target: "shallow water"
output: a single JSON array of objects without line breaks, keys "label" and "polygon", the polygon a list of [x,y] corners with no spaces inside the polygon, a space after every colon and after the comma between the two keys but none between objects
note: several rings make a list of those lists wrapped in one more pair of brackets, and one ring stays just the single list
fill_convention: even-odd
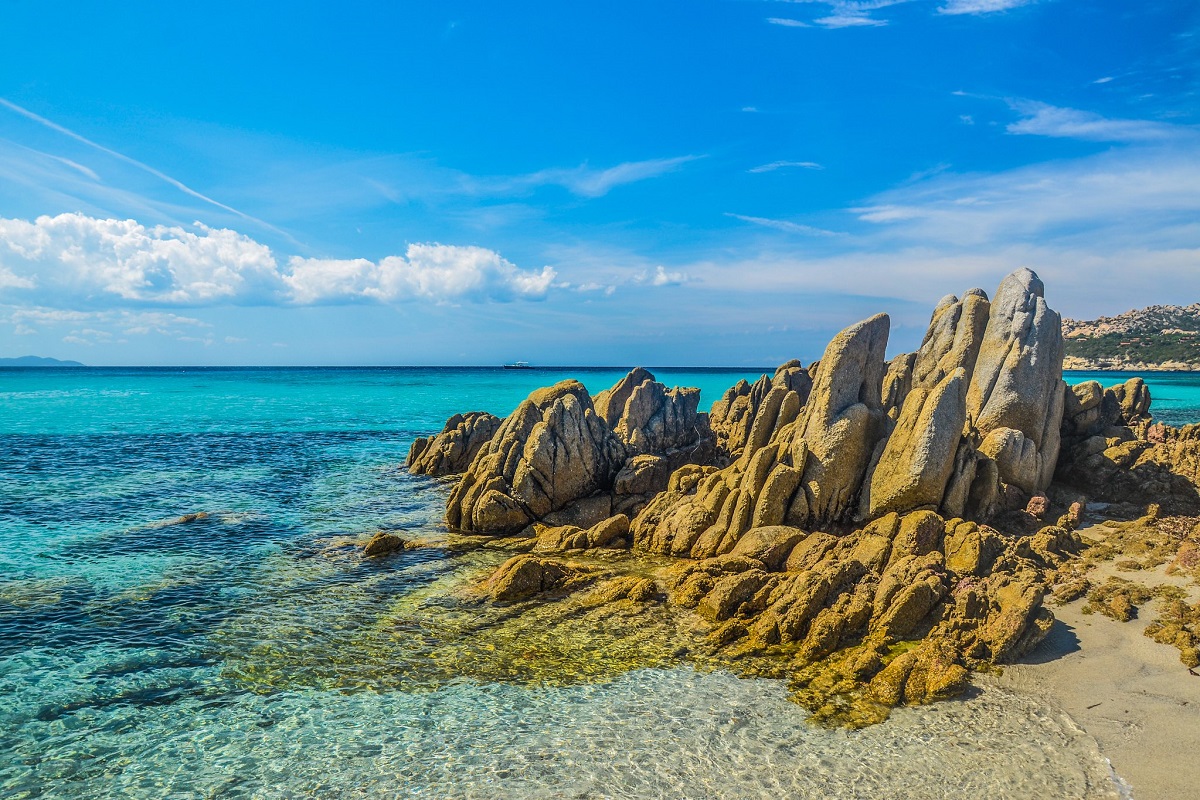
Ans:
[{"label": "shallow water", "polygon": [[[506,414],[534,387],[573,375],[597,392],[621,377],[617,371],[385,370],[0,370],[0,797],[380,797],[628,797],[885,796],[1106,797],[1115,789],[1091,739],[1051,709],[991,690],[967,701],[899,711],[887,724],[856,733],[814,729],[780,684],[680,666],[649,645],[621,652],[530,637],[523,647],[471,640],[468,610],[433,605],[437,588],[501,558],[499,554],[459,554],[447,548],[440,520],[447,486],[400,470],[412,437],[436,431],[452,412],[475,408]],[[401,529],[434,545],[374,563],[360,559],[346,543],[380,528]],[[665,382],[702,386],[704,407],[745,373],[661,371]],[[195,511],[209,515],[181,525],[170,522]]]}]

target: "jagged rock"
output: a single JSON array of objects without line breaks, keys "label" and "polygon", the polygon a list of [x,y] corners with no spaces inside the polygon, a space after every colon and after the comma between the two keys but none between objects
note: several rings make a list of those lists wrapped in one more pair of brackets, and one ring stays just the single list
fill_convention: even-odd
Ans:
[{"label": "jagged rock", "polygon": [[997,464],[1000,480],[1030,494],[1049,486],[1057,462],[1066,389],[1062,379],[1063,346],[1060,316],[1045,303],[1043,284],[1033,271],[1021,268],[1004,279],[993,300],[967,398],[968,417],[983,439],[978,450]]},{"label": "jagged rock", "polygon": [[1119,421],[1126,426],[1132,427],[1149,419],[1149,410],[1151,403],[1151,395],[1143,379],[1139,377],[1134,377],[1121,384],[1112,387],[1106,392],[1111,392],[1120,410]]},{"label": "jagged rock", "polygon": [[959,447],[966,418],[967,372],[960,366],[930,389],[916,387],[909,392],[893,431],[887,440],[866,484],[861,503],[861,515],[866,518],[873,518],[889,511],[905,511],[921,508],[939,508],[955,466],[955,455]]},{"label": "jagged rock", "polygon": [[[794,451],[797,438],[805,443],[806,454],[802,484],[807,500],[807,516],[812,523],[819,524],[846,519],[857,503],[859,490],[875,445],[884,433],[884,414],[881,402],[882,383],[885,370],[884,356],[890,325],[888,315],[880,314],[849,328],[837,335],[826,349],[808,402],[793,441]],[[793,462],[799,467],[799,458]]]},{"label": "jagged rock", "polygon": [[431,437],[418,437],[411,446],[406,461],[406,466],[411,473],[441,477],[465,472],[481,448],[489,442],[501,425],[501,419],[487,412],[469,412],[451,416],[440,433]]},{"label": "jagged rock", "polygon": [[637,366],[610,388],[597,394],[594,400],[594,405],[597,415],[604,420],[610,429],[615,429],[625,411],[626,405],[635,388],[647,381],[653,382],[655,378],[649,371]]},{"label": "jagged rock", "polygon": [[511,533],[597,491],[608,491],[625,460],[625,448],[596,413],[586,387],[572,379],[532,393],[503,423],[495,435],[482,450],[447,501],[447,523],[451,528],[472,532]]}]

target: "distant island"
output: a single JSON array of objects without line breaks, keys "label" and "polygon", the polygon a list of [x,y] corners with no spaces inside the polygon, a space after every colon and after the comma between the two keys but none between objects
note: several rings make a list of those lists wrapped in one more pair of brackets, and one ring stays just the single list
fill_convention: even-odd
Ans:
[{"label": "distant island", "polygon": [[79,362],[67,360],[61,360],[47,357],[31,356],[24,356],[20,357],[0,357],[0,367],[81,367],[86,366]]},{"label": "distant island", "polygon": [[1114,316],[1085,321],[1066,319],[1062,321],[1065,348],[1064,369],[1074,370],[1166,371],[1173,370],[1200,371],[1200,302],[1188,306],[1156,305]]}]

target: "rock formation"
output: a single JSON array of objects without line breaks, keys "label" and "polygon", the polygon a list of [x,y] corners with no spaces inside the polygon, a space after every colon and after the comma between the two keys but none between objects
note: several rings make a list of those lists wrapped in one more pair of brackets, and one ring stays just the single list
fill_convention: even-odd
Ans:
[{"label": "rock formation", "polygon": [[430,437],[418,437],[411,446],[406,461],[406,466],[411,473],[439,477],[460,474],[466,471],[481,448],[491,440],[500,426],[501,419],[484,411],[453,415],[446,423],[440,433]]},{"label": "rock formation", "polygon": [[[775,664],[818,718],[855,724],[874,721],[899,702],[925,702],[959,692],[970,669],[1012,660],[1035,646],[1053,620],[1042,601],[1051,580],[1082,546],[1075,532],[1087,499],[1157,498],[1200,513],[1200,425],[1179,430],[1151,424],[1149,391],[1138,378],[1106,390],[1093,381],[1068,389],[1062,379],[1063,342],[1058,314],[1047,306],[1039,277],[1024,268],[1004,278],[992,301],[979,288],[938,302],[919,350],[884,361],[890,322],[880,314],[841,331],[808,369],[795,360],[753,383],[739,381],[704,415],[695,389],[668,389],[640,368],[592,399],[580,383],[571,380],[531,394],[481,448],[447,502],[447,525],[467,533],[517,534],[530,554],[512,558],[486,585],[484,595],[501,604],[590,586],[587,603],[635,603],[622,611],[636,619],[646,605],[686,614],[706,638],[709,655],[722,663]],[[631,574],[602,573],[553,557],[567,550],[582,560],[652,557]]]},{"label": "rock formation", "polygon": [[664,487],[673,469],[698,460],[712,460],[716,444],[705,414],[698,413],[699,391],[685,388],[668,389],[639,367],[594,400],[578,381],[568,381],[534,392],[508,417],[475,458],[448,500],[447,523],[451,528],[469,532],[502,534],[518,532],[534,522],[587,527],[616,513],[635,512]]}]

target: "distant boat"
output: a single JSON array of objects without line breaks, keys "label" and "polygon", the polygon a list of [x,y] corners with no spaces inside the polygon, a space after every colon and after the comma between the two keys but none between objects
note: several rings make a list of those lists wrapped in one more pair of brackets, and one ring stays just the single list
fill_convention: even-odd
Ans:
[{"label": "distant boat", "polygon": [[528,361],[515,361],[517,362],[503,364],[503,369],[531,369],[533,368]]}]

